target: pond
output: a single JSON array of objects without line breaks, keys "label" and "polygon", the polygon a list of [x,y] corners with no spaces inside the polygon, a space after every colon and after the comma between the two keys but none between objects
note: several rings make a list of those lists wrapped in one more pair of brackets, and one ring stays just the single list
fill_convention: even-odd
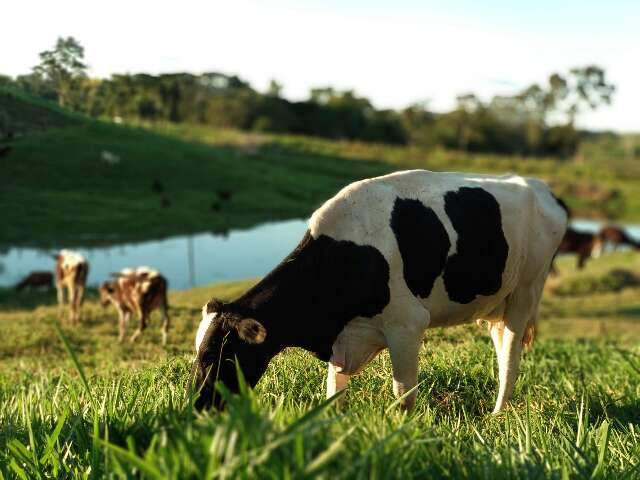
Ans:
[{"label": "pond", "polygon": [[[107,247],[72,249],[83,254],[90,261],[89,285],[98,285],[112,273],[127,267],[144,265],[156,268],[168,278],[170,289],[185,289],[218,281],[257,277],[266,274],[291,252],[302,238],[306,229],[307,220],[292,220],[263,224],[247,230],[231,230],[226,236],[207,233],[136,243],[117,244]],[[32,270],[53,270],[52,249],[24,248],[16,247],[0,254],[0,286],[12,286]]]},{"label": "pond", "polygon": [[[251,229],[230,231],[226,236],[207,233],[136,243],[118,244],[107,247],[74,249],[84,254],[90,262],[89,284],[94,286],[105,280],[111,272],[116,272],[126,267],[145,265],[157,268],[167,277],[172,289],[185,289],[214,282],[262,276],[275,267],[300,241],[306,229],[307,221],[300,219],[262,224]],[[52,250],[46,249],[13,247],[0,254],[0,287],[12,286],[32,270],[53,270]],[[584,231],[596,232],[604,222],[580,219],[573,222],[574,228]],[[626,230],[635,238],[640,239],[640,225],[625,225]]]}]

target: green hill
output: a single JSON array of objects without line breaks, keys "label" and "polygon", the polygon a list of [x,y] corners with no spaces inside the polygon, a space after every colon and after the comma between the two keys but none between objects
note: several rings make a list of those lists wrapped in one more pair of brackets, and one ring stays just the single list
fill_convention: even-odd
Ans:
[{"label": "green hill", "polygon": [[[0,233],[0,243],[49,244],[64,242],[68,245],[133,240],[200,231],[223,231],[230,228],[249,226],[261,221],[305,216],[330,195],[350,181],[390,171],[391,167],[373,162],[345,162],[339,159],[287,154],[283,152],[256,153],[247,145],[205,145],[142,129],[102,122],[67,113],[49,104],[5,91],[0,96],[0,115],[16,126],[11,152],[0,159],[0,178],[6,179],[0,187],[0,205],[5,221]],[[117,157],[117,162],[105,162],[104,152]]]},{"label": "green hill", "polygon": [[0,208],[3,213],[3,227],[0,231],[0,244],[66,245],[131,241],[204,231],[220,232],[232,228],[246,227],[264,221],[307,216],[326,199],[351,181],[406,168],[506,173],[510,172],[541,177],[550,181],[555,191],[565,199],[579,216],[594,216],[636,221],[640,219],[640,167],[633,162],[607,159],[605,152],[580,163],[548,159],[479,155],[456,152],[281,135],[262,135],[181,124],[128,126],[96,120],[66,111],[53,104],[12,90],[0,89],[0,147],[9,145],[11,150],[0,158]]}]

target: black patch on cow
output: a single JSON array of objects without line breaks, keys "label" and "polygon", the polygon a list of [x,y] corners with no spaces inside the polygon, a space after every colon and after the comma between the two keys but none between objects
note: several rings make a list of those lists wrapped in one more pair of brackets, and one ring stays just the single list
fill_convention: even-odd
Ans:
[{"label": "black patch on cow", "polygon": [[458,190],[447,192],[445,196],[445,211],[458,235],[456,253],[449,257],[443,276],[444,284],[450,300],[458,303],[467,304],[474,300],[477,295],[491,295],[498,292],[502,284],[502,277],[508,254],[508,247],[502,227],[500,207],[493,195],[481,188],[462,187]]},{"label": "black patch on cow", "polygon": [[161,275],[159,275],[150,279],[148,288],[141,298],[141,305],[144,311],[150,309],[157,296],[161,296],[162,301],[161,304],[167,307],[167,297],[168,283],[165,277]]},{"label": "black patch on cow", "polygon": [[451,243],[444,227],[434,211],[418,200],[397,198],[392,211],[390,225],[397,240],[399,249],[403,262],[403,272],[405,281],[412,293],[416,296],[424,298],[429,297],[435,281],[444,268]]},{"label": "black patch on cow", "polygon": [[307,230],[302,242],[278,267],[238,300],[225,305],[225,310],[245,318],[254,318],[265,326],[267,333],[266,347],[276,351],[286,346],[297,346],[307,349],[326,361],[330,358],[333,344],[337,336],[347,323],[355,317],[372,317],[382,312],[390,300],[389,279],[389,265],[380,251],[371,246],[362,246],[349,241],[336,240],[322,234],[315,240]]}]

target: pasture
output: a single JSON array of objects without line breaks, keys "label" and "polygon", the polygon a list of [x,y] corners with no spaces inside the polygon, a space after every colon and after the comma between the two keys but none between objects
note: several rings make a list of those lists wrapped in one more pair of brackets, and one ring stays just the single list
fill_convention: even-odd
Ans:
[{"label": "pasture", "polygon": [[[201,306],[212,296],[232,300],[253,283],[242,281],[169,292],[171,323],[168,345],[162,348],[158,314],[135,346],[117,343],[116,311],[99,306],[96,291],[89,291],[81,327],[56,326],[55,293],[0,290],[0,442],[0,478],[101,478],[107,476],[154,478],[252,477],[269,478],[422,478],[426,477],[511,478],[640,478],[640,256],[622,251],[589,263],[585,272],[575,272],[573,258],[560,259],[561,278],[550,280],[544,297],[538,342],[524,360],[512,407],[492,417],[497,385],[497,371],[492,344],[484,329],[473,326],[429,331],[421,353],[418,402],[412,414],[403,413],[393,397],[390,359],[384,352],[362,374],[351,380],[344,406],[324,400],[326,365],[301,350],[289,350],[275,359],[255,390],[230,399],[223,414],[195,412],[185,394]],[[281,135],[252,134],[187,125],[162,124],[125,126],[84,118],[14,91],[0,91],[0,100],[17,133],[9,153],[0,160],[0,177],[13,179],[0,185],[0,205],[4,214],[0,245],[82,246],[140,240],[204,231],[223,232],[268,220],[302,218],[348,182],[405,168],[518,173],[546,178],[578,215],[636,221],[640,212],[640,172],[636,164],[607,158],[607,149],[585,142],[582,161],[481,155]],[[119,157],[118,163],[105,162],[103,152]]]},{"label": "pasture", "polygon": [[421,354],[418,401],[415,412],[404,414],[392,396],[390,361],[384,352],[362,374],[352,379],[344,406],[324,401],[325,364],[298,350],[289,350],[275,359],[253,393],[231,398],[226,412],[197,414],[185,398],[195,331],[200,318],[199,307],[214,295],[228,300],[248,288],[251,280],[170,293],[172,324],[167,348],[160,347],[159,319],[157,315],[137,346],[116,344],[117,328],[114,310],[103,310],[91,294],[84,310],[84,324],[76,330],[65,324],[58,334],[53,294],[1,292],[0,321],[4,340],[0,347],[0,474],[5,478],[98,478],[115,471],[116,476],[150,478],[258,477],[263,478],[414,478],[458,476],[472,478],[640,478],[640,285],[640,257],[629,252],[619,252],[589,263],[585,272],[574,272],[574,258],[561,258],[562,277],[550,281],[544,296],[540,333],[533,350],[525,356],[512,407],[497,416],[491,416],[498,376],[489,335],[475,325],[428,332]]}]

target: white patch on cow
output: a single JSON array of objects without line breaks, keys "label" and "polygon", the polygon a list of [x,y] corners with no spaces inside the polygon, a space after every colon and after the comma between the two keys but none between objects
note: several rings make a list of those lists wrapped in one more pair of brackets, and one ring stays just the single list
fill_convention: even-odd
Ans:
[{"label": "white patch on cow", "polygon": [[63,268],[72,268],[80,264],[86,263],[86,259],[80,254],[76,252],[70,250],[62,249],[59,254],[62,258],[61,265],[62,263]]},{"label": "white patch on cow", "polygon": [[147,275],[147,277],[151,278],[156,277],[160,275],[159,271],[150,267],[146,266],[140,266],[135,271],[137,275]]},{"label": "white patch on cow", "polygon": [[123,268],[120,272],[121,275],[124,276],[129,276],[134,274],[136,272],[131,268]]},{"label": "white patch on cow", "polygon": [[213,322],[217,314],[216,312],[212,313],[207,313],[207,305],[205,304],[202,309],[202,319],[199,325],[196,336],[195,343],[196,354],[198,353],[201,344],[208,329]]}]

